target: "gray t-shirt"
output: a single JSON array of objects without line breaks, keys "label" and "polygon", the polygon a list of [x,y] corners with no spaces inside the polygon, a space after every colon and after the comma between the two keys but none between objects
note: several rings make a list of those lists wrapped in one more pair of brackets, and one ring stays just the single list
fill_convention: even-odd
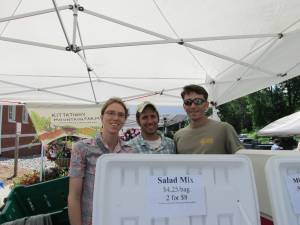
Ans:
[{"label": "gray t-shirt", "polygon": [[192,128],[188,126],[176,132],[174,136],[174,140],[177,148],[177,153],[182,154],[233,154],[238,150],[243,148],[243,146],[239,140],[237,135],[233,127],[229,124],[225,122],[219,122],[209,119],[207,123],[197,128]]}]

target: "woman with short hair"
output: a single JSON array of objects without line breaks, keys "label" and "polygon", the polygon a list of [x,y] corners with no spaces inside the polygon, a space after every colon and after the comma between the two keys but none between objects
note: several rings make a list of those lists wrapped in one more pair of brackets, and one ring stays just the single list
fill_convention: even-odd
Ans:
[{"label": "woman with short hair", "polygon": [[125,144],[119,137],[119,132],[123,126],[128,116],[128,110],[123,101],[119,98],[109,98],[102,107],[101,112],[102,130],[96,138],[88,139],[78,142],[73,145],[69,172],[70,181],[69,186],[68,207],[69,217],[71,225],[92,225],[92,216],[93,196],[95,173],[96,161],[102,154],[111,153],[131,153],[132,151],[131,147]]}]

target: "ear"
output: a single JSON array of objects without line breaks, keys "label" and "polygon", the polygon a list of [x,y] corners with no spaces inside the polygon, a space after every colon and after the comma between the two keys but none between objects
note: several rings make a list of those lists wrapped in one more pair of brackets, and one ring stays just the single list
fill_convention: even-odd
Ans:
[{"label": "ear", "polygon": [[209,108],[209,103],[210,102],[206,101],[204,106],[206,110]]},{"label": "ear", "polygon": [[140,123],[139,119],[136,119],[137,124],[140,126],[141,126]]},{"label": "ear", "polygon": [[186,107],[184,103],[183,102],[183,107],[186,112]]}]

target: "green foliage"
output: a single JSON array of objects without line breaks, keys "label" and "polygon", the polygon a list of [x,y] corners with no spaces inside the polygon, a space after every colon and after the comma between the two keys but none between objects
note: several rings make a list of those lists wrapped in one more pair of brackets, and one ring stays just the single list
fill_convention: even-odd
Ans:
[{"label": "green foliage", "polygon": [[[27,186],[30,185],[38,183],[40,183],[40,174],[38,171],[34,170],[34,171],[27,173],[20,177],[18,177],[13,180],[13,185],[10,187],[12,188],[16,186],[23,185]],[[63,169],[56,167],[50,167],[52,168],[47,168],[45,171],[45,178],[44,176],[45,181],[46,181],[58,178],[63,177],[68,175],[68,169]]]},{"label": "green foliage", "polygon": [[13,188],[14,186],[23,185],[29,185],[41,182],[39,180],[39,172],[35,170],[31,172],[23,175],[23,176],[17,178],[13,180]]},{"label": "green foliage", "polygon": [[238,133],[247,133],[254,132],[256,137],[255,131],[280,118],[296,111],[300,110],[300,76],[270,87],[235,100],[218,107],[221,120],[228,122],[233,125]]},{"label": "green foliage", "polygon": [[234,126],[237,132],[240,133],[243,131],[242,133],[246,133],[251,130],[252,130],[252,126],[251,113],[249,110],[248,106],[249,102],[247,97],[243,97],[229,103],[222,105],[218,107],[220,114],[220,119],[229,123],[233,126]]},{"label": "green foliage", "polygon": [[267,144],[271,142],[272,141],[270,137],[258,137],[259,142],[262,144]]},{"label": "green foliage", "polygon": [[46,131],[51,131],[51,118],[49,117],[45,117],[41,116],[37,113],[33,111],[32,111],[30,115],[32,121],[37,132]]},{"label": "green foliage", "polygon": [[300,88],[300,76],[298,76],[294,78],[282,83],[281,86],[284,91],[286,94],[287,107],[286,110],[289,114],[292,113],[297,110],[300,110]]}]

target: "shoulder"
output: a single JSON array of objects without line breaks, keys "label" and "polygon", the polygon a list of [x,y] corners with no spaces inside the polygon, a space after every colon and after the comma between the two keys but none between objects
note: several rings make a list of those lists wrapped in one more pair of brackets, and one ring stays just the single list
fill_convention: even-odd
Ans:
[{"label": "shoulder", "polygon": [[127,142],[125,142],[129,145],[135,145],[141,142],[142,141],[142,137],[143,136],[140,135],[136,136],[136,137],[132,139]]},{"label": "shoulder", "polygon": [[173,139],[172,139],[168,137],[163,136],[163,140],[169,144],[174,144],[174,143]]},{"label": "shoulder", "polygon": [[227,123],[226,122],[218,121],[212,119],[208,119],[208,123],[205,125],[209,126],[220,127],[224,127],[228,125],[226,125]]},{"label": "shoulder", "polygon": [[175,143],[176,143],[185,136],[189,134],[189,133],[193,131],[191,129],[188,125],[187,127],[182,128],[175,133],[173,139]]},{"label": "shoulder", "polygon": [[86,147],[93,146],[95,146],[96,142],[96,139],[95,138],[92,138],[88,139],[84,139],[80,141],[76,142],[73,144],[73,148],[78,149],[82,149]]},{"label": "shoulder", "polygon": [[237,134],[235,128],[230,124],[226,122],[222,122],[222,126],[227,133],[231,133],[237,136]]},{"label": "shoulder", "polygon": [[86,158],[87,154],[94,149],[95,149],[96,143],[95,145],[96,141],[94,138],[90,138],[92,139],[87,139],[81,140],[77,142],[75,142],[72,146],[71,157],[71,161],[74,162],[82,162],[82,160]]},{"label": "shoulder", "polygon": [[164,139],[169,142],[173,142],[173,139],[169,138],[170,137],[163,136]]},{"label": "shoulder", "polygon": [[139,151],[142,147],[143,145],[144,147],[145,143],[141,135],[139,135],[137,136],[126,143],[131,148],[133,152],[139,152]]},{"label": "shoulder", "polygon": [[230,124],[226,122],[220,122],[223,127],[230,128],[230,129],[234,127]]},{"label": "shoulder", "polygon": [[213,120],[210,119],[209,121],[209,125],[212,126],[217,127],[223,129],[230,130],[234,129],[232,125],[226,122],[221,121],[217,121]]},{"label": "shoulder", "polygon": [[177,131],[174,135],[175,136],[180,136],[181,134],[191,130],[189,126],[182,128]]},{"label": "shoulder", "polygon": [[121,150],[121,152],[125,153],[129,153],[133,152],[133,149],[131,145],[130,145],[126,142],[122,140],[120,140]]}]

